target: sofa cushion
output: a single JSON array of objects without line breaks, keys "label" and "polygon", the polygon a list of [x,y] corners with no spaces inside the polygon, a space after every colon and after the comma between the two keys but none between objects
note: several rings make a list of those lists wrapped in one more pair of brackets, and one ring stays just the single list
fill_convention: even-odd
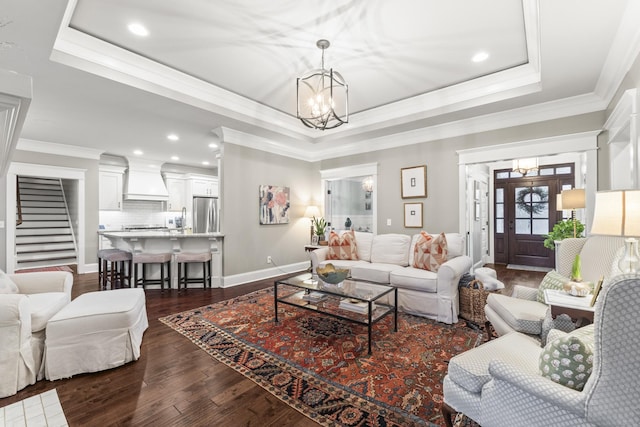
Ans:
[{"label": "sofa cushion", "polygon": [[11,279],[4,271],[0,270],[0,294],[15,294],[19,293],[19,289],[15,283]]},{"label": "sofa cushion", "polygon": [[417,241],[414,247],[414,261],[412,267],[436,272],[439,268],[447,259],[447,241],[444,233],[434,236],[422,231],[421,236]]},{"label": "sofa cushion", "polygon": [[371,261],[371,248],[374,235],[372,233],[362,232],[355,231],[355,234],[357,245],[356,244],[358,259],[363,260],[369,262]]},{"label": "sofa cushion", "polygon": [[538,374],[537,357],[531,357],[531,354],[538,354],[542,351],[535,339],[519,333],[511,332],[496,339],[488,341],[480,346],[459,354],[450,359],[448,370],[448,376],[455,383],[471,393],[480,393],[484,385],[492,379],[488,371],[489,364],[492,360],[497,359],[514,366],[527,373]]},{"label": "sofa cushion", "polygon": [[410,267],[393,270],[390,274],[390,284],[395,287],[403,289],[409,289],[433,293],[437,292],[437,273],[427,270]]},{"label": "sofa cushion", "polygon": [[536,299],[540,303],[545,303],[544,292],[546,289],[559,290],[563,290],[563,285],[570,280],[557,272],[551,269],[545,276],[539,285]]},{"label": "sofa cushion", "polygon": [[347,231],[340,235],[334,231],[331,231],[328,243],[329,249],[328,247],[327,260],[358,260],[355,235],[353,231]]},{"label": "sofa cushion", "polygon": [[593,366],[594,334],[594,325],[592,324],[581,328],[577,329],[567,334],[555,339],[549,341],[541,354],[539,360],[539,367],[541,375],[553,381],[579,391],[582,391],[586,382],[591,374]]},{"label": "sofa cushion", "polygon": [[540,335],[542,330],[542,324],[549,306],[542,303],[513,297],[495,293],[490,293],[487,298],[487,305],[492,308],[494,312],[512,328],[517,331],[528,334]]},{"label": "sofa cushion", "polygon": [[351,277],[356,280],[363,280],[377,283],[388,284],[390,283],[390,274],[391,272],[404,269],[403,267],[396,264],[373,263],[353,265],[351,268]]},{"label": "sofa cushion", "polygon": [[371,253],[371,263],[378,263],[393,264],[401,266],[408,266],[409,250],[409,246],[411,241],[411,237],[407,235],[390,233],[388,234],[382,234],[374,236],[373,239]]},{"label": "sofa cushion", "polygon": [[28,297],[31,316],[31,324],[32,332],[37,332],[45,329],[48,321],[63,308],[68,304],[68,296],[63,292],[48,292],[25,295]]}]

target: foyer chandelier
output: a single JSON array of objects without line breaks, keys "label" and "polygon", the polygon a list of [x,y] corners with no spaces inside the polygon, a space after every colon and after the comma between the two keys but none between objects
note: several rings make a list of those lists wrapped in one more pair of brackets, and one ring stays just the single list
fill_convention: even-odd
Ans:
[{"label": "foyer chandelier", "polygon": [[517,172],[525,176],[531,171],[536,171],[539,169],[538,160],[537,158],[526,158],[522,159],[517,159],[513,160],[513,164],[512,171]]},{"label": "foyer chandelier", "polygon": [[373,190],[373,177],[371,176],[367,176],[362,182],[362,187],[365,192],[372,192]]},{"label": "foyer chandelier", "polygon": [[321,68],[312,70],[297,79],[297,117],[308,127],[322,130],[334,128],[348,122],[348,86],[341,74],[332,69],[326,70],[324,64],[324,52],[330,45],[329,40],[319,39],[316,44],[318,48],[322,50],[322,59]]}]

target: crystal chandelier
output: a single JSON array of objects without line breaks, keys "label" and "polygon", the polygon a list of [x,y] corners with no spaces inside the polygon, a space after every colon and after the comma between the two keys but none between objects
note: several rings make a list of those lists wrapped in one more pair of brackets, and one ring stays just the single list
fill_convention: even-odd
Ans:
[{"label": "crystal chandelier", "polygon": [[301,77],[297,78],[297,117],[308,127],[324,130],[334,128],[348,122],[348,86],[341,74],[332,69],[326,70],[324,66],[324,52],[330,45],[329,40],[319,39],[316,44],[322,51],[322,63],[321,68],[310,71]]}]

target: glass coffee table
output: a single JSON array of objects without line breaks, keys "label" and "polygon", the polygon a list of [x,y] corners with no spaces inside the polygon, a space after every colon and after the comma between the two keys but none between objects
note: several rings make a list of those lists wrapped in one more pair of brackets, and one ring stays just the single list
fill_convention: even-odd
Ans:
[{"label": "glass coffee table", "polygon": [[[397,288],[390,286],[348,279],[338,285],[330,285],[313,278],[312,274],[308,273],[274,282],[274,298],[275,320],[278,323],[278,304],[281,303],[316,312],[329,316],[367,326],[368,330],[368,355],[372,354],[371,346],[372,326],[389,314],[394,314],[394,332],[397,332]],[[377,301],[382,297],[393,292],[393,304],[388,304]]]}]

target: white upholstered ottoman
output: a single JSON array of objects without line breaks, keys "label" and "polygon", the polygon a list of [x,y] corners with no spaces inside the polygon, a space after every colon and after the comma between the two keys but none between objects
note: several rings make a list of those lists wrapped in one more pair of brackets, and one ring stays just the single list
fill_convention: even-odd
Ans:
[{"label": "white upholstered ottoman", "polygon": [[80,373],[95,372],[116,367],[139,358],[142,336],[148,326],[144,290],[133,288],[93,292],[82,294],[62,309],[48,321],[46,329],[45,352],[45,377],[50,380],[67,378]]}]

